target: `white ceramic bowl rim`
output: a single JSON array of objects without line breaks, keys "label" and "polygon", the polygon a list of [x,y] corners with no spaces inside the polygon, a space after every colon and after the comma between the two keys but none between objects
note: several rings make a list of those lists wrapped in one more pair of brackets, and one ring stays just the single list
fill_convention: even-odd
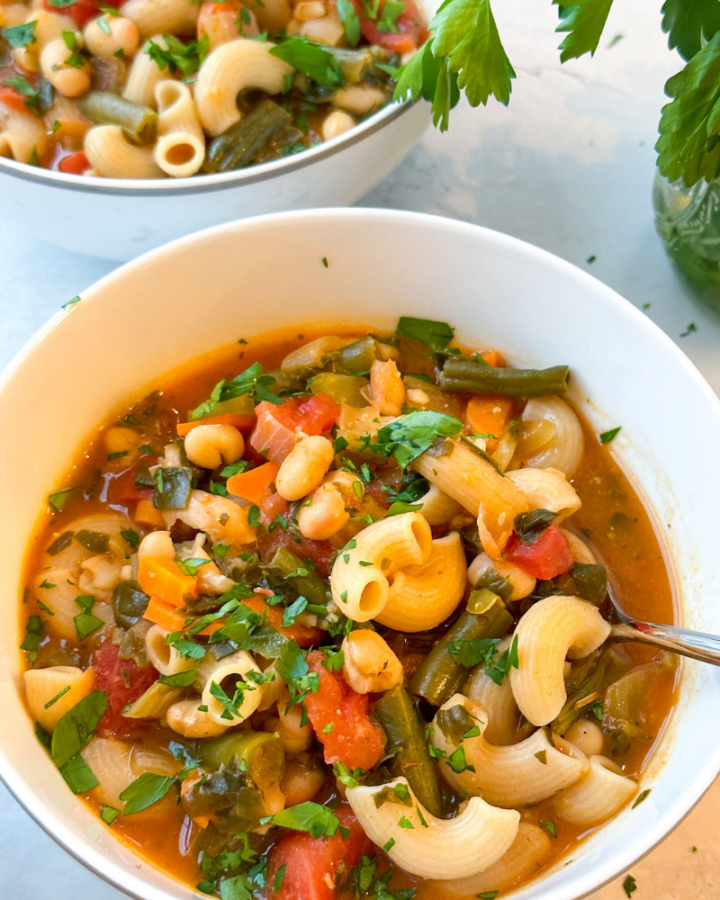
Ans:
[{"label": "white ceramic bowl rim", "polygon": [[[696,389],[720,421],[720,400],[693,364],[660,328],[614,291],[587,273],[548,252],[513,237],[471,224],[445,218],[417,213],[374,209],[336,209],[332,210],[309,210],[274,214],[213,227],[175,241],[120,267],[83,293],[83,304],[101,302],[104,290],[115,282],[121,282],[130,274],[141,271],[155,261],[194,245],[205,243],[221,234],[289,224],[296,230],[312,230],[314,224],[353,220],[362,228],[381,223],[390,224],[396,233],[408,226],[464,237],[475,234],[498,251],[515,251],[592,291],[621,320],[643,322],[642,327],[694,384]],[[720,742],[704,747],[703,757],[697,762],[683,787],[648,827],[610,860],[593,866],[591,871],[580,866],[572,886],[567,885],[547,893],[547,900],[578,900],[608,883],[652,850],[692,809],[711,785],[720,770]],[[107,882],[139,900],[144,900],[140,879],[123,873],[112,862],[105,871],[99,863],[101,857],[54,815],[47,816],[43,800],[24,776],[13,767],[7,766],[0,747],[0,776],[12,794],[36,822],[64,849]],[[19,352],[0,376],[0,393],[28,357],[65,316],[73,314],[70,309],[57,313]],[[96,861],[89,860],[82,851],[96,857]]]},{"label": "white ceramic bowl rim", "polygon": [[155,179],[90,178],[37,167],[0,157],[0,174],[40,184],[47,184],[59,189],[105,195],[130,195],[136,197],[159,196],[169,194],[175,196],[188,194],[195,195],[270,179],[298,170],[331,156],[379,131],[408,111],[418,100],[391,102],[344,134],[296,154],[265,163],[233,171],[179,178]]}]

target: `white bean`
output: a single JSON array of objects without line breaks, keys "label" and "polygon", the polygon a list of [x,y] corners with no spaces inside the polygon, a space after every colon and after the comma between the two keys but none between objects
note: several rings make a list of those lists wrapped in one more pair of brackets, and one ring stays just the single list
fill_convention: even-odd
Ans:
[{"label": "white bean", "polygon": [[155,531],[146,535],[142,540],[138,548],[138,560],[146,556],[162,558],[173,560],[175,556],[175,549],[169,531]]},{"label": "white bean", "polygon": [[282,463],[276,479],[277,491],[283,499],[290,501],[299,500],[319,487],[334,458],[333,442],[321,436],[310,436],[301,439]]},{"label": "white bean", "polygon": [[42,51],[40,58],[40,64],[42,72],[49,82],[63,95],[69,97],[76,97],[88,91],[90,87],[90,64],[85,58],[79,66],[71,66],[66,63],[75,52],[68,47],[62,37],[50,42]]},{"label": "white bean", "polygon": [[83,36],[88,49],[93,55],[106,58],[114,57],[121,51],[124,58],[131,58],[139,46],[139,34],[137,26],[130,19],[120,16],[105,15],[88,23],[85,28]]},{"label": "white bean", "polygon": [[346,132],[354,127],[356,123],[352,116],[341,110],[334,110],[325,118],[321,126],[321,130],[323,141],[328,141]]}]

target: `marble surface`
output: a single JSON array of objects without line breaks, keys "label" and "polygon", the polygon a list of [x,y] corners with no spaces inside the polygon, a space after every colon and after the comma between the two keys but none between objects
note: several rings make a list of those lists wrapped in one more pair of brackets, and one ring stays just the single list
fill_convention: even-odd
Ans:
[{"label": "marble surface", "polygon": [[[654,145],[665,80],[681,66],[678,57],[668,52],[660,27],[659,1],[625,0],[615,5],[596,57],[559,66],[553,29],[558,19],[549,1],[507,0],[495,4],[498,26],[518,75],[508,109],[497,104],[475,111],[462,107],[452,113],[451,130],[444,136],[430,129],[404,164],[361,202],[363,206],[394,207],[454,217],[509,233],[542,247],[587,270],[638,306],[679,345],[720,393],[720,323],[698,307],[667,262],[654,231],[650,199],[655,161]],[[113,269],[113,263],[60,251],[18,233],[3,216],[0,193],[0,369],[64,302]],[[120,895],[68,856],[40,830],[0,785],[0,897],[16,900],[120,900]],[[666,842],[630,870],[638,885],[632,900],[677,900],[688,897],[708,898],[720,895],[720,847],[714,838],[720,810],[719,783]],[[623,876],[594,895],[592,900],[624,900]],[[697,329],[681,338],[691,322]]]}]

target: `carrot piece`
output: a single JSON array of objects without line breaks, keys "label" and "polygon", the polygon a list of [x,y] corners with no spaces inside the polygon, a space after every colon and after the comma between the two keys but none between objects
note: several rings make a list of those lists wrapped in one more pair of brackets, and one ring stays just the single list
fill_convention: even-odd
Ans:
[{"label": "carrot piece", "polygon": [[164,603],[154,597],[151,597],[147,608],[143,617],[158,625],[165,630],[169,632],[173,632],[182,631],[185,626],[186,617],[175,608]]},{"label": "carrot piece", "polygon": [[229,413],[203,419],[177,424],[177,432],[179,436],[186,436],[195,428],[202,425],[217,424],[228,424],[245,433],[252,431],[256,421],[256,417],[254,414]]},{"label": "carrot piece", "polygon": [[486,351],[481,354],[490,367],[500,367],[504,366],[504,359],[498,351],[494,350]]},{"label": "carrot piece", "polygon": [[29,114],[30,111],[25,101],[25,97],[13,88],[6,85],[0,85],[0,102],[15,112]]},{"label": "carrot piece", "polygon": [[290,626],[282,626],[283,608],[269,606],[262,596],[258,596],[251,598],[243,599],[242,603],[258,614],[266,613],[266,619],[269,624],[289,639],[294,639],[300,647],[305,648],[319,644],[324,634],[322,629],[297,623]]},{"label": "carrot piece", "polygon": [[151,500],[145,499],[138,499],[134,517],[136,524],[165,529],[165,521],[161,512],[155,508]]},{"label": "carrot piece", "polygon": [[496,449],[502,430],[511,417],[514,406],[513,399],[491,395],[474,395],[469,402],[465,414],[465,423],[471,434],[485,435],[489,434],[494,436],[487,439],[487,450],[491,453]]},{"label": "carrot piece", "polygon": [[138,569],[138,581],[145,593],[167,604],[178,607],[185,607],[185,595],[196,596],[198,590],[196,577],[184,574],[173,560],[148,556],[143,556],[140,561]]},{"label": "carrot piece", "polygon": [[254,469],[231,476],[227,482],[227,489],[229,493],[242,498],[258,506],[275,492],[270,489],[274,484],[280,468],[273,462],[268,462]]}]

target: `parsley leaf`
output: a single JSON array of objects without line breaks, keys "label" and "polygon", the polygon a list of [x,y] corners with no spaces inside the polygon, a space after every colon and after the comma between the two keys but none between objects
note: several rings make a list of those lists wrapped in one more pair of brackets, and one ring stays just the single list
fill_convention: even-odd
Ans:
[{"label": "parsley leaf", "polygon": [[631,875],[628,874],[625,879],[622,885],[624,892],[629,899],[633,893],[637,890],[637,884],[635,878]]},{"label": "parsley leaf", "polygon": [[60,719],[53,733],[51,749],[51,755],[56,766],[61,769],[67,763],[89,742],[100,720],[106,711],[108,703],[106,692],[94,690],[75,705]]},{"label": "parsley leaf", "polygon": [[589,53],[593,56],[598,45],[608,17],[613,0],[563,0],[558,6],[561,22],[555,31],[567,33],[559,48],[561,52],[561,62]]},{"label": "parsley leaf", "polygon": [[512,667],[519,668],[519,664],[517,644],[517,636],[514,636],[511,647],[507,649],[498,657],[485,663],[485,672],[497,685],[502,685],[509,672]]},{"label": "parsley leaf", "polygon": [[4,28],[0,30],[0,34],[10,45],[14,49],[27,47],[29,44],[37,42],[35,31],[39,20],[34,20],[23,24]]},{"label": "parsley leaf", "polygon": [[720,31],[687,64],[683,70],[668,80],[664,90],[672,101],[663,107],[659,127],[660,136],[656,144],[659,171],[671,181],[683,180],[688,189],[703,177],[709,182],[720,176],[720,105]]},{"label": "parsley leaf", "polygon": [[662,30],[668,34],[668,44],[670,49],[677,48],[684,59],[688,60],[700,50],[704,43],[710,40],[720,29],[720,4],[715,0],[666,0],[662,8]]},{"label": "parsley leaf", "polygon": [[343,27],[346,38],[351,47],[356,47],[360,41],[361,35],[361,26],[359,17],[356,9],[351,0],[337,0],[335,7]]},{"label": "parsley leaf", "polygon": [[462,424],[459,420],[447,415],[430,410],[424,411],[413,411],[380,429],[377,434],[377,443],[369,445],[371,450],[385,457],[393,456],[401,467],[405,468],[414,460],[431,447],[437,437],[450,437],[462,431]]},{"label": "parsley leaf", "polygon": [[327,88],[331,88],[344,84],[344,79],[341,67],[335,56],[323,46],[312,42],[302,37],[291,37],[271,49],[270,54],[284,61],[322,86]]},{"label": "parsley leaf", "polygon": [[179,70],[186,79],[196,73],[210,51],[210,43],[209,38],[206,34],[200,41],[193,41],[186,45],[171,34],[162,34],[168,49],[164,48],[151,39],[145,51],[155,62],[160,70],[167,68],[173,74]]},{"label": "parsley leaf", "polygon": [[83,611],[73,618],[78,639],[81,642],[105,624],[103,620],[91,613],[95,603],[95,598],[89,595],[83,595],[75,598],[75,602]]},{"label": "parsley leaf", "polygon": [[495,647],[499,640],[494,638],[480,638],[482,639],[450,641],[447,646],[448,651],[455,662],[466,668],[473,668],[483,662],[490,662],[495,653]]},{"label": "parsley leaf", "polygon": [[339,828],[339,821],[336,815],[329,809],[311,801],[308,801],[285,809],[271,817],[261,820],[264,823],[270,822],[275,825],[285,828],[309,833],[314,839],[322,836],[333,837]]},{"label": "parsley leaf", "polygon": [[127,816],[140,812],[163,798],[177,781],[176,776],[166,776],[145,772],[136,779],[119,794],[119,799],[127,802],[122,813]]},{"label": "parsley leaf", "polygon": [[615,428],[604,432],[600,434],[600,441],[603,445],[608,443],[612,441],[617,435],[620,431],[622,426],[619,426]]},{"label": "parsley leaf", "polygon": [[400,317],[395,333],[400,336],[413,339],[436,351],[444,350],[453,338],[454,334],[453,328],[444,322],[408,317]]},{"label": "parsley leaf", "polygon": [[195,420],[207,417],[218,404],[217,403],[247,395],[251,396],[255,402],[267,401],[277,405],[283,402],[270,388],[275,382],[274,377],[264,374],[263,366],[257,362],[228,382],[222,380],[215,385],[208,400],[189,412],[189,420]]}]

